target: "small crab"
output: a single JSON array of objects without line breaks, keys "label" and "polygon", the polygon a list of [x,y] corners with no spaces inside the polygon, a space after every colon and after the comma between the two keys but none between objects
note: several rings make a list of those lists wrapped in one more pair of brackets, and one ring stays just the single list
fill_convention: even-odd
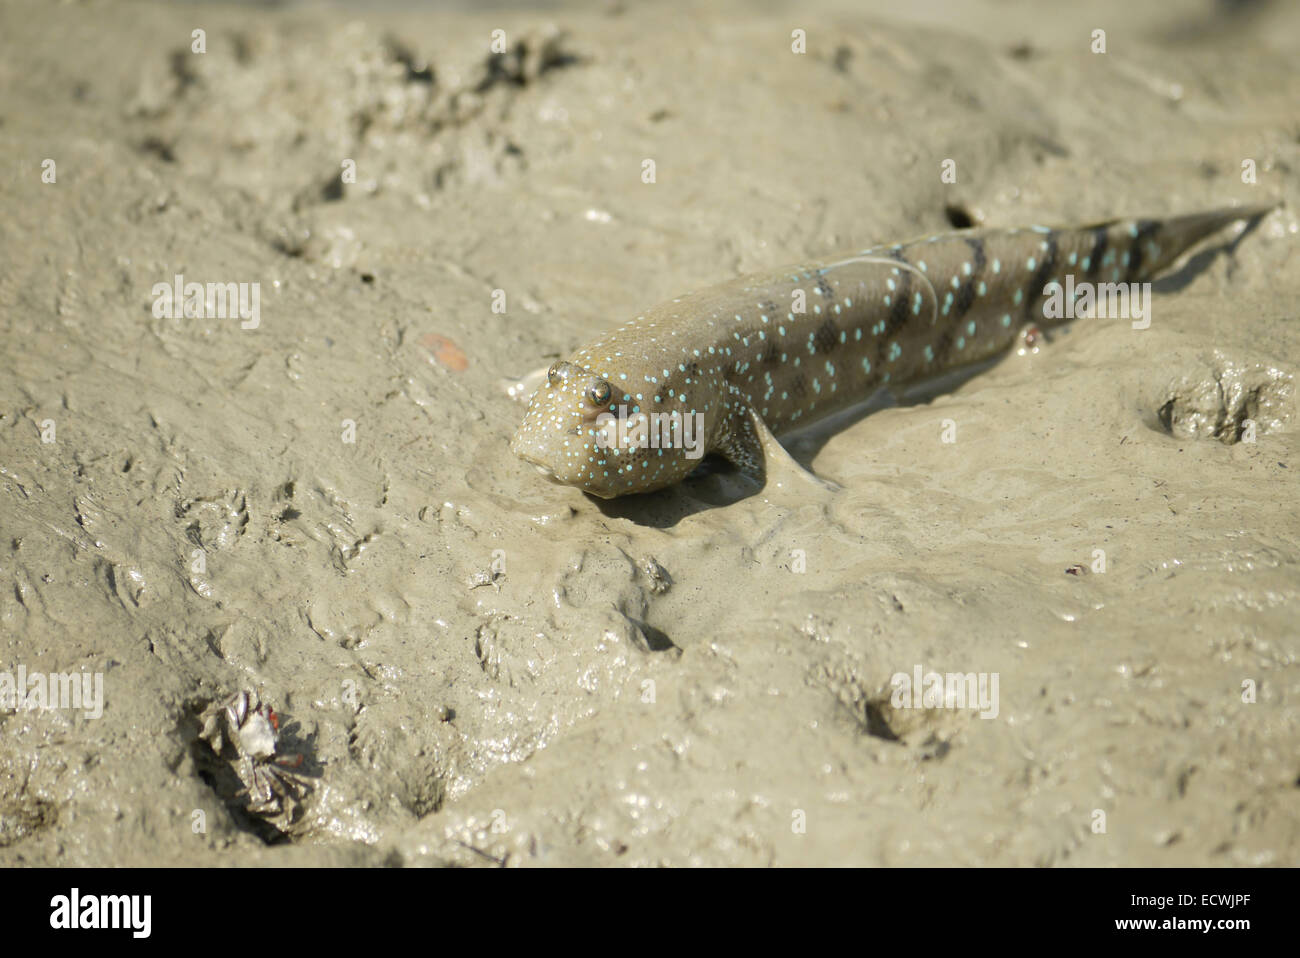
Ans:
[{"label": "small crab", "polygon": [[303,755],[278,755],[279,717],[268,704],[261,703],[255,691],[240,691],[223,702],[210,704],[200,717],[202,725],[199,737],[208,743],[216,755],[221,756],[226,742],[230,743],[237,755],[236,771],[245,787],[237,794],[249,796],[248,810],[256,814],[274,817],[286,812],[291,816],[298,800],[311,787],[291,770],[302,765]]}]

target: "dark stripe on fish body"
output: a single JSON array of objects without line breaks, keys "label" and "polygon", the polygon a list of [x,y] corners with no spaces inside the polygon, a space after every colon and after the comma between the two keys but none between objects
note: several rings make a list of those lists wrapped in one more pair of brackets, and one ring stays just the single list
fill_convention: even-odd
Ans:
[{"label": "dark stripe on fish body", "polygon": [[1088,268],[1085,274],[1090,277],[1095,275],[1100,271],[1102,258],[1109,242],[1109,228],[1105,225],[1093,228],[1094,244],[1089,257]]},{"label": "dark stripe on fish body", "polygon": [[970,275],[965,278],[955,298],[953,314],[955,319],[959,319],[966,314],[975,301],[976,284],[983,278],[983,272],[986,266],[986,259],[982,241],[976,237],[967,237],[965,241],[973,253],[973,263]]},{"label": "dark stripe on fish body", "polygon": [[[826,354],[833,353],[838,345],[838,329],[832,317],[828,316],[813,334],[813,343],[817,353]],[[828,302],[833,302],[833,293],[832,297],[828,298]]]},{"label": "dark stripe on fish body", "polygon": [[[884,336],[892,336],[918,318],[912,309],[912,296],[909,284],[896,283],[897,289],[891,294],[894,298],[885,322]],[[900,274],[906,271],[900,269]]]},{"label": "dark stripe on fish body", "polygon": [[[887,333],[891,335],[905,325],[912,314],[912,270],[907,268],[908,262],[899,246],[891,249],[890,258],[906,265],[899,269],[899,275],[896,284],[897,289],[892,292],[893,300],[887,320]],[[892,267],[889,274],[892,279]]]},{"label": "dark stripe on fish body", "polygon": [[1142,277],[1142,269],[1145,257],[1143,249],[1145,243],[1159,230],[1159,223],[1153,220],[1139,220],[1136,224],[1136,234],[1131,245],[1130,254],[1130,261],[1127,278],[1130,282]]}]

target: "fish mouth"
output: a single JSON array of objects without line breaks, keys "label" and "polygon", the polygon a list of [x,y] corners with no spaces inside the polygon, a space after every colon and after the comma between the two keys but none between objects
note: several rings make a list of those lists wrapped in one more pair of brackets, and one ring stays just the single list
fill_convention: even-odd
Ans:
[{"label": "fish mouth", "polygon": [[592,489],[580,483],[563,479],[557,476],[551,466],[522,451],[517,451],[517,455],[526,462],[533,466],[537,473],[553,484],[568,487],[576,486],[583,491],[602,499],[611,499],[615,497],[616,493]]},{"label": "fish mouth", "polygon": [[539,474],[550,482],[558,485],[565,486],[570,484],[564,480],[558,477],[549,466],[535,463],[531,463]]},{"label": "fish mouth", "polygon": [[551,482],[563,485],[565,483],[557,477],[551,466],[524,450],[516,449],[515,452],[521,459],[533,466],[537,473]]}]

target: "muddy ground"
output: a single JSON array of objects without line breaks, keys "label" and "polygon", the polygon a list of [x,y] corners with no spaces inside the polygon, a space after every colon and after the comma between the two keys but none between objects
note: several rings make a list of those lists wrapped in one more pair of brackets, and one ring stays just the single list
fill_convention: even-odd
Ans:
[{"label": "muddy ground", "polygon": [[[103,712],[0,707],[0,863],[16,864],[913,865],[1279,865],[1300,863],[1300,521],[1294,378],[1300,359],[1300,125],[1295,4],[1158,3],[873,5],[614,5],[533,13],[9,1],[0,16],[0,670],[103,675]],[[953,222],[1063,225],[1273,201],[1286,204],[1243,237],[1230,231],[1161,283],[1150,329],[1115,320],[1084,321],[948,390],[886,406],[790,448],[844,490],[829,500],[735,492],[725,474],[640,500],[603,503],[545,482],[506,449],[522,411],[500,386],[663,299],[746,272],[948,229]],[[231,756],[199,737],[206,709],[246,687],[275,707],[302,792],[277,813],[248,811]],[[916,670],[997,675],[998,708],[899,708],[890,678]],[[202,317],[166,312],[154,288],[183,281],[259,284],[257,323],[206,298]]]}]

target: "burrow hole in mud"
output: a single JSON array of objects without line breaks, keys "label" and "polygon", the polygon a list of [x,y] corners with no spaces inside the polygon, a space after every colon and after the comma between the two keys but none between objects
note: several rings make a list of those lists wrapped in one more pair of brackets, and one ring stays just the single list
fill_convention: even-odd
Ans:
[{"label": "burrow hole in mud", "polygon": [[182,733],[190,743],[190,750],[198,776],[211,790],[214,796],[229,812],[236,828],[254,836],[267,845],[291,844],[294,839],[270,822],[248,811],[238,794],[243,785],[232,763],[228,760],[214,754],[206,742],[199,737],[200,723],[196,712],[185,719]]},{"label": "burrow hole in mud", "polygon": [[963,207],[957,204],[947,204],[944,209],[944,213],[947,220],[952,227],[956,229],[964,229],[973,227],[975,223],[973,216]]},{"label": "burrow hole in mud", "polygon": [[868,702],[865,707],[865,725],[868,735],[890,742],[897,742],[901,741],[900,737],[895,733],[889,725],[880,706],[874,703]]},{"label": "burrow hole in mud", "polygon": [[229,811],[233,821],[238,829],[253,835],[267,845],[289,844],[291,838],[268,822],[253,815],[244,809],[235,795],[241,786],[238,777],[227,763],[222,763],[212,760],[210,754],[205,758],[201,753],[208,751],[201,740],[191,749],[200,779],[211,789],[214,795]]}]

